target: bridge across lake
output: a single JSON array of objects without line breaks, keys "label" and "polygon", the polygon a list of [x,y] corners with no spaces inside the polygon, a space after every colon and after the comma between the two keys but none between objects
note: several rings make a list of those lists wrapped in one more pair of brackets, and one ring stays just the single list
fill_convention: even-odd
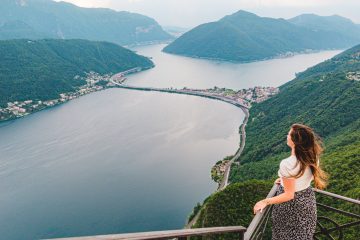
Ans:
[{"label": "bridge across lake", "polygon": [[218,100],[226,102],[241,108],[242,109],[246,111],[250,108],[234,100],[229,98],[211,94],[203,92],[199,92],[183,89],[176,89],[162,88],[146,87],[132,86],[124,84],[120,84],[114,81],[110,81],[115,85],[120,88],[136,90],[147,91],[152,91],[163,92],[181,94],[190,95],[209,98]]}]

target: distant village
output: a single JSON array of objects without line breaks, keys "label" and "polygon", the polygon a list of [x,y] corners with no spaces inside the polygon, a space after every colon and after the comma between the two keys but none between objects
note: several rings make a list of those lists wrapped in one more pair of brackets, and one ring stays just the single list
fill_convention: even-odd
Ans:
[{"label": "distant village", "polygon": [[230,159],[229,158],[225,158],[224,160],[219,161],[212,167],[211,172],[211,177],[216,183],[220,184],[224,177],[225,172],[227,168],[227,166],[230,161]]},{"label": "distant village", "polygon": [[275,57],[280,58],[285,58],[294,56],[300,54],[307,54],[311,53],[318,52],[318,50],[310,49],[304,49],[306,50],[298,51],[289,51],[282,53],[279,54]]},{"label": "distant village", "polygon": [[355,71],[357,72],[349,72],[346,74],[346,78],[349,80],[360,81],[360,71]]},{"label": "distant village", "polygon": [[[45,101],[37,100],[28,100],[22,101],[8,102],[6,108],[0,108],[0,121],[3,121],[17,118],[25,116],[31,113],[39,111],[44,109],[50,107],[60,104],[79,97],[89,93],[99,91],[104,89],[108,87],[114,86],[114,84],[110,82],[111,76],[109,75],[101,75],[94,72],[89,72],[91,73],[87,73],[85,78],[86,84],[80,87],[74,92],[63,93],[59,94],[59,97],[55,99]],[[80,76],[75,76],[74,79],[80,79]]]},{"label": "distant village", "polygon": [[231,89],[215,87],[211,89],[191,89],[185,88],[183,89],[187,90],[205,93],[216,96],[225,97],[235,101],[248,108],[250,108],[253,102],[254,103],[259,103],[264,101],[270,98],[270,97],[279,93],[279,88],[273,87],[263,87],[257,86],[253,88],[243,89],[236,91]]},{"label": "distant village", "polygon": [[[0,121],[4,121],[26,116],[26,115],[51,107],[58,105],[87,94],[109,88],[115,87],[124,83],[126,79],[125,75],[135,72],[141,71],[141,68],[134,68],[127,71],[119,73],[113,76],[109,74],[101,75],[95,72],[86,73],[85,79],[86,84],[80,87],[74,92],[61,93],[58,98],[44,101],[40,100],[30,100],[10,102],[7,103],[7,107],[0,108]],[[184,88],[178,91],[182,91],[200,93],[204,93],[208,95],[217,96],[230,99],[237,102],[249,109],[253,103],[258,103],[266,100],[279,92],[279,89],[274,87],[257,87],[235,91],[235,90],[230,89],[216,87],[209,89],[194,89]],[[81,76],[75,76],[74,79],[81,79]]]}]

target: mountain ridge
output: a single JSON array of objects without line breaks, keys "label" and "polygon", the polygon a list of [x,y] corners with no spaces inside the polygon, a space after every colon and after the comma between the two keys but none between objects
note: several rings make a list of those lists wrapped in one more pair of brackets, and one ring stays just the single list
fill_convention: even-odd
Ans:
[{"label": "mountain ridge", "polygon": [[13,31],[17,31],[17,38],[28,38],[32,39],[49,38],[72,39],[84,39],[98,41],[108,41],[123,45],[135,44],[152,41],[163,41],[172,39],[173,37],[164,31],[158,23],[152,18],[137,13],[133,13],[125,11],[118,11],[106,8],[83,8],[67,2],[57,2],[50,0],[34,0],[20,1],[8,0],[3,3],[3,7],[0,10],[0,37],[2,40],[11,39],[14,35],[7,35],[6,32],[2,31],[2,27],[7,23],[17,21],[28,25],[34,31],[33,35],[26,34],[19,29],[14,28]]},{"label": "mountain ridge", "polygon": [[240,62],[245,62],[262,60],[287,55],[290,53],[297,53],[306,52],[310,50],[317,50],[340,49],[352,46],[360,42],[360,28],[353,24],[353,28],[354,33],[344,33],[344,30],[340,28],[333,31],[329,31],[325,28],[316,31],[307,27],[303,26],[302,22],[296,24],[291,22],[296,20],[287,20],[280,18],[261,17],[246,11],[240,10],[233,14],[226,16],[215,22],[206,23],[198,26],[185,33],[163,49],[164,52],[186,56]]},{"label": "mountain ridge", "polygon": [[6,107],[8,102],[31,100],[39,100],[43,101],[58,98],[60,93],[70,92],[74,91],[79,87],[87,83],[83,78],[90,72],[95,72],[102,75],[107,74],[113,74],[135,68],[147,69],[154,66],[152,61],[114,43],[102,42],[97,42],[85,40],[62,40],[54,39],[32,40],[21,40],[4,40],[0,41],[0,107]]}]

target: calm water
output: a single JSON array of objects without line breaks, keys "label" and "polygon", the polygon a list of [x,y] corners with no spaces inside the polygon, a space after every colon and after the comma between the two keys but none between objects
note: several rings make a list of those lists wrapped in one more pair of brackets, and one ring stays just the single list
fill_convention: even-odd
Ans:
[{"label": "calm water", "polygon": [[309,67],[328,59],[342,51],[326,51],[317,53],[297,55],[293,57],[280,59],[276,59],[251,63],[241,64],[194,59],[186,57],[178,56],[161,52],[161,49],[166,45],[153,45],[151,46],[146,46],[133,49],[140,54],[151,57],[156,65],[156,68],[129,77],[128,84],[139,86],[170,87],[182,88],[185,87],[199,88],[226,87],[236,89],[240,89],[258,86],[272,86],[277,87],[287,82],[295,77],[295,73],[303,71]]},{"label": "calm water", "polygon": [[193,206],[214,191],[217,186],[210,180],[210,167],[218,160],[236,151],[239,140],[237,130],[243,118],[242,112],[237,108],[228,104],[208,99],[181,95],[174,95],[113,89],[88,95],[59,107],[38,113],[0,128],[0,150],[1,154],[0,177],[0,227],[1,239],[27,239],[112,233],[164,229],[181,228]]},{"label": "calm water", "polygon": [[[218,160],[235,152],[239,143],[238,128],[244,118],[241,110],[223,102],[190,96],[150,92],[142,92],[119,89],[113,89],[91,94],[58,107],[44,111],[10,123],[0,125],[0,239],[30,239],[116,233],[181,228],[193,206],[214,191],[217,186],[210,180],[210,168]],[[215,85],[236,88],[258,85],[276,86],[292,78],[293,74],[315,63],[330,57],[337,52],[326,52],[285,59],[247,64],[218,63],[175,56],[161,53],[161,44],[137,49],[140,53],[153,57],[157,68],[129,77],[129,83],[143,85],[169,87],[211,87]]]}]

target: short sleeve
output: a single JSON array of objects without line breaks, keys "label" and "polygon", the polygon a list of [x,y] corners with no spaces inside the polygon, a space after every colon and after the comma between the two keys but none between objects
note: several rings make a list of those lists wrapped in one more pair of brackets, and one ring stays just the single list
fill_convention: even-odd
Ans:
[{"label": "short sleeve", "polygon": [[284,177],[289,178],[294,176],[293,171],[294,170],[293,166],[289,166],[291,165],[286,161],[282,160],[284,161],[281,161],[280,166],[278,173],[279,178],[280,177]]}]

